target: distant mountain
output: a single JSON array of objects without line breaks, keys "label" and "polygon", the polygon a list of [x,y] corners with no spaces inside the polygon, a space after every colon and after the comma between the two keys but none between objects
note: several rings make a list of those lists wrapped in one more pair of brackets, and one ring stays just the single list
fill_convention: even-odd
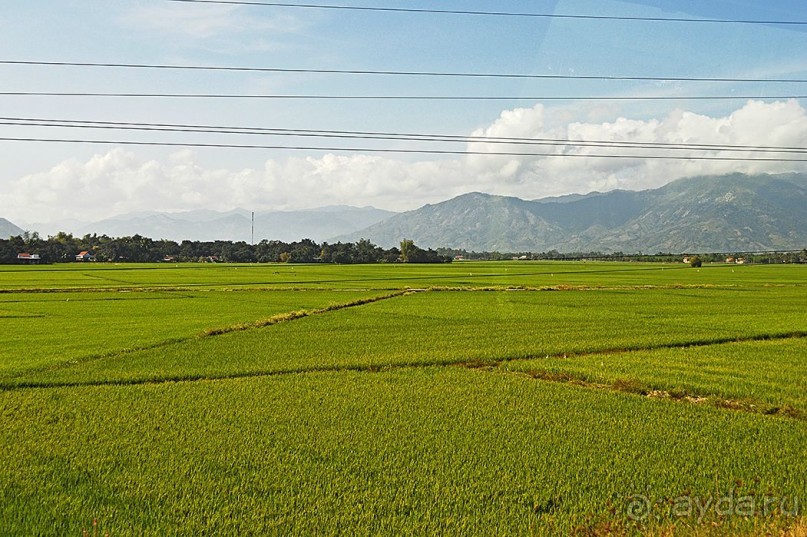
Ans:
[{"label": "distant mountain", "polygon": [[411,239],[420,247],[448,247],[479,251],[541,251],[660,252],[737,251],[805,248],[807,240],[807,174],[755,175],[732,174],[678,180],[657,189],[641,191],[616,190],[612,192],[565,196],[531,201],[479,193],[465,194],[444,202],[396,215],[360,231],[336,238],[345,242],[364,238],[385,247],[397,245],[403,237]]},{"label": "distant mountain", "polygon": [[8,220],[4,218],[0,218],[0,238],[7,238],[13,236],[18,236],[24,233],[24,230],[14,224]]},{"label": "distant mountain", "polygon": [[[148,212],[131,213],[80,226],[69,231],[78,236],[95,233],[116,237],[123,236],[139,235],[156,239],[210,241],[214,240],[251,241],[251,215],[249,211],[237,209],[227,212],[200,210],[176,213]],[[370,207],[331,206],[322,208],[297,211],[255,212],[255,242],[263,239],[293,241],[309,238],[319,242],[334,235],[348,233],[367,227],[395,214],[391,212]]]}]

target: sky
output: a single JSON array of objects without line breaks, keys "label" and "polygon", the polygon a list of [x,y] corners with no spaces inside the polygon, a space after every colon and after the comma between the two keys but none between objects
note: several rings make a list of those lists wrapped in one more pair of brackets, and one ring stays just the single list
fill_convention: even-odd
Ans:
[{"label": "sky", "polygon": [[[654,189],[680,177],[710,174],[806,172],[807,162],[739,161],[735,157],[806,159],[805,153],[691,152],[606,147],[503,145],[470,140],[455,142],[321,138],[247,134],[170,132],[33,126],[35,120],[59,120],[454,136],[807,148],[807,98],[807,82],[776,82],[772,79],[807,80],[807,24],[774,24],[778,21],[807,21],[807,4],[801,0],[596,0],[329,0],[286,3],[543,14],[557,17],[500,16],[222,4],[154,0],[2,0],[0,14],[0,216],[20,225],[97,220],[131,212],[209,210],[290,210],[342,204],[405,211],[473,191],[532,199],[593,191]],[[624,80],[422,76],[27,65],[12,62],[50,62],[274,68],[288,70],[342,70],[656,78],[661,80]],[[484,100],[129,97],[8,95],[35,92],[259,95],[488,97]],[[565,17],[559,15],[773,21],[766,24],[645,21]],[[299,149],[197,147],[111,143],[111,142],[292,146]],[[674,81],[669,78],[755,79],[759,82]],[[661,155],[729,157],[725,160],[641,158]],[[19,137],[80,142],[22,141]]]}]

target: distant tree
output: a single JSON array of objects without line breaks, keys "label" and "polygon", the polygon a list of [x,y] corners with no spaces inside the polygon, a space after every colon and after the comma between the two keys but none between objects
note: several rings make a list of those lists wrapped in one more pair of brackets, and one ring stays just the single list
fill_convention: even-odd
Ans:
[{"label": "distant tree", "polygon": [[281,241],[273,240],[271,241],[264,239],[256,247],[256,254],[259,262],[275,262],[280,261],[280,257],[281,253],[290,251],[289,245]]},{"label": "distant tree", "polygon": [[366,239],[360,239],[355,245],[354,263],[375,263],[379,261],[384,251]]},{"label": "distant tree", "polygon": [[192,261],[197,259],[202,256],[199,252],[199,243],[194,241],[187,240],[183,240],[180,246],[179,251],[180,260],[185,261]]},{"label": "distant tree", "polygon": [[228,262],[236,262],[240,263],[253,262],[256,260],[252,246],[243,241],[239,241],[230,245],[228,249],[226,258]]},{"label": "distant tree", "polygon": [[690,259],[690,266],[696,268],[701,267],[702,265],[702,260],[699,256],[695,256]]},{"label": "distant tree", "polygon": [[401,247],[399,257],[399,261],[407,263],[449,263],[453,260],[451,256],[441,255],[433,249],[425,250],[416,246],[412,240],[404,239],[401,243]]},{"label": "distant tree", "polygon": [[312,240],[307,238],[297,242],[294,242],[289,245],[291,249],[290,254],[296,263],[309,263],[317,261],[321,253],[321,247]]},{"label": "distant tree", "polygon": [[331,255],[332,249],[330,245],[326,242],[322,242],[320,253],[319,255],[319,259],[321,262],[328,263],[332,261]]},{"label": "distant tree", "polygon": [[388,250],[384,250],[379,261],[383,263],[394,263],[400,261],[400,249],[393,247]]},{"label": "distant tree", "polygon": [[[337,242],[336,244],[331,246],[329,252],[329,261],[338,264],[348,264],[354,262],[355,250],[353,243],[345,243]],[[321,260],[325,261],[326,259],[321,257]]]},{"label": "distant tree", "polygon": [[16,245],[12,241],[13,237],[8,239],[0,239],[0,263],[13,263],[17,261],[16,257],[19,253],[23,252],[14,246]]},{"label": "distant tree", "polygon": [[407,263],[415,260],[413,259],[416,255],[416,250],[418,250],[417,246],[415,246],[414,241],[410,239],[403,239],[400,244],[400,258],[401,262]]}]

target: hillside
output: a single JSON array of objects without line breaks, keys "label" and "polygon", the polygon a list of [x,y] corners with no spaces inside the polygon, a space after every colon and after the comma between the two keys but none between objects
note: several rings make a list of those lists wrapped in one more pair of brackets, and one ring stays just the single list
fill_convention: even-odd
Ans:
[{"label": "hillside", "polygon": [[755,175],[732,174],[723,176],[698,177],[678,180],[657,189],[641,191],[615,191],[529,201],[516,198],[477,193],[465,194],[447,201],[396,215],[356,233],[336,237],[343,241],[365,238],[385,247],[394,246],[404,237],[413,239],[420,247],[449,247],[480,251],[561,251],[641,252],[736,251],[804,248],[807,241],[807,174]]},{"label": "hillside", "polygon": [[4,218],[0,218],[0,238],[8,238],[8,237],[21,235],[25,231],[8,220]]}]

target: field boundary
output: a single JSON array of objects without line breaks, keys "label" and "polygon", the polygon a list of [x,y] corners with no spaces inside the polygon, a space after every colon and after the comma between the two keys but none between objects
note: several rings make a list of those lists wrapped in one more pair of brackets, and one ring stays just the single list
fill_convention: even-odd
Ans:
[{"label": "field boundary", "polygon": [[[354,280],[320,280],[289,282],[269,286],[264,282],[216,284],[207,283],[176,285],[136,285],[115,286],[41,287],[0,288],[0,295],[9,294],[86,293],[103,292],[184,292],[204,290],[241,291],[296,291],[329,290],[333,291],[356,290],[338,287],[330,288],[326,287],[320,288],[311,286],[327,284],[366,283],[374,279]],[[789,282],[779,284],[759,283],[739,285],[733,284],[695,283],[690,284],[674,283],[669,284],[601,285],[571,284],[559,284],[536,286],[512,285],[486,285],[482,286],[464,285],[432,285],[420,288],[414,288],[410,286],[398,287],[393,286],[376,288],[368,287],[360,290],[375,291],[450,291],[454,292],[509,291],[586,291],[609,290],[638,290],[709,289],[733,289],[751,287],[807,287],[807,283]],[[380,281],[392,281],[397,280],[414,281],[419,278],[385,278]],[[497,275],[483,274],[478,277],[517,276],[521,275],[516,273]]]},{"label": "field boundary", "polygon": [[[68,369],[84,363],[113,358],[144,351],[152,350],[202,338],[212,337],[229,333],[260,328],[339,310],[350,308],[412,294],[418,291],[410,290],[404,290],[377,296],[359,299],[343,303],[333,304],[320,308],[280,313],[260,320],[236,324],[219,328],[208,328],[196,333],[184,337],[172,338],[144,345],[128,348],[119,349],[110,352],[90,355],[60,363],[27,370],[5,378],[0,377],[0,391],[6,390],[10,387],[24,387],[25,383],[7,382],[31,374]],[[93,385],[90,383],[78,383],[70,385]]]},{"label": "field boundary", "polygon": [[523,361],[545,359],[569,358],[615,354],[620,354],[637,352],[679,348],[683,349],[735,343],[782,340],[791,339],[801,339],[807,337],[807,331],[789,331],[780,333],[770,333],[745,336],[731,336],[681,342],[663,343],[653,345],[627,346],[585,351],[561,352],[551,354],[533,355],[511,358],[506,358],[493,361],[479,361],[473,360],[457,364],[472,368],[479,364],[490,365],[500,365],[507,362]]},{"label": "field boundary", "polygon": [[678,348],[693,348],[723,345],[735,343],[800,339],[807,337],[807,332],[797,331],[796,332],[777,334],[766,334],[733,338],[723,338],[711,341],[697,341],[684,344],[667,344],[630,348],[571,353],[558,353],[541,357],[529,357],[499,360],[494,362],[480,360],[454,364],[461,367],[482,371],[522,376],[547,382],[570,384],[580,387],[632,394],[649,398],[666,399],[695,404],[704,404],[723,409],[770,415],[778,415],[807,422],[807,409],[797,408],[788,404],[780,405],[750,398],[739,399],[727,398],[699,390],[661,389],[635,378],[617,378],[609,382],[598,382],[590,380],[585,374],[537,369],[531,370],[511,370],[506,367],[506,363],[534,360],[568,358],[620,354]]},{"label": "field boundary", "polygon": [[741,411],[749,413],[780,416],[807,422],[807,413],[803,410],[788,404],[778,405],[751,398],[737,399],[722,397],[702,391],[694,390],[668,390],[655,388],[650,384],[634,378],[618,378],[610,382],[597,382],[588,380],[585,375],[565,372],[555,372],[538,370],[518,371],[492,367],[488,368],[476,367],[471,369],[524,377],[547,382],[567,384],[589,389],[596,389],[605,391],[626,393],[653,399],[664,399],[693,404],[701,404],[728,410]]},{"label": "field boundary", "polygon": [[[536,370],[517,371],[506,369],[506,363],[540,359],[567,358],[638,352],[670,348],[689,348],[747,342],[798,339],[807,338],[807,332],[761,335],[630,348],[606,349],[595,351],[485,360],[483,359],[466,361],[450,359],[380,364],[329,365],[267,370],[241,371],[218,375],[200,373],[124,379],[102,379],[86,381],[44,381],[28,380],[0,381],[0,392],[28,389],[49,389],[81,387],[156,385],[184,382],[208,382],[304,374],[348,372],[375,373],[404,369],[447,367],[459,367],[491,374],[495,373],[618,393],[625,393],[652,399],[666,399],[678,402],[716,407],[720,409],[775,416],[807,422],[807,411],[788,404],[780,405],[753,399],[731,399],[696,390],[664,390],[632,378],[619,378],[609,382],[590,381],[582,374]],[[316,309],[300,315],[282,314],[242,326],[238,325],[225,330],[184,339],[179,342],[201,337],[209,337],[276,324],[324,313],[411,294],[412,290]],[[120,354],[126,354],[137,351],[133,349]]]},{"label": "field boundary", "polygon": [[298,310],[274,315],[267,318],[245,323],[240,323],[221,328],[210,328],[203,331],[202,336],[207,337],[264,327],[312,316],[373,303],[398,297],[413,294],[422,290],[414,290],[410,289],[386,294],[384,295],[355,300],[346,303],[336,304],[310,310]]}]

